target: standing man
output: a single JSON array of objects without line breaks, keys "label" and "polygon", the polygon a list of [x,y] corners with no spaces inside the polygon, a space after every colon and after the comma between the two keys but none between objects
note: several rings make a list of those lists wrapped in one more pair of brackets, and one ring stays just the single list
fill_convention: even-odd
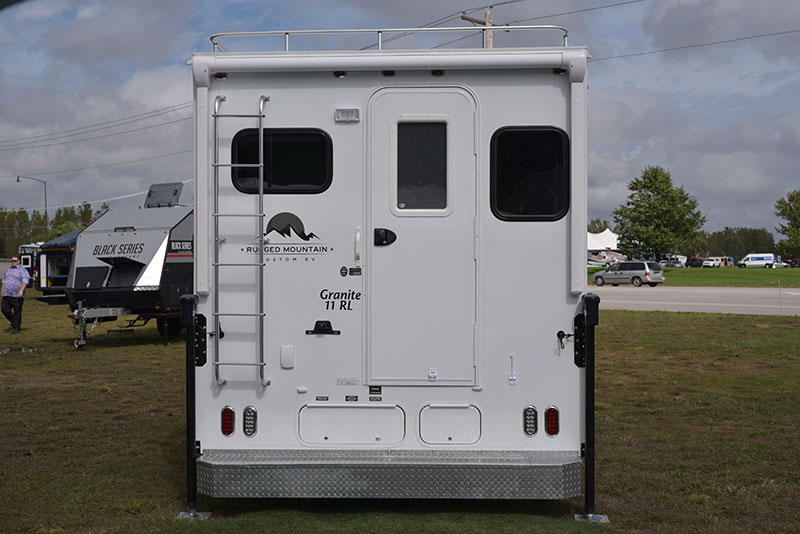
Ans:
[{"label": "standing man", "polygon": [[2,281],[2,303],[1,307],[3,315],[10,321],[10,332],[13,334],[19,333],[21,326],[22,314],[22,310],[24,299],[24,292],[29,282],[29,275],[27,269],[21,266],[19,258],[15,255],[11,260],[11,266],[6,272]]}]

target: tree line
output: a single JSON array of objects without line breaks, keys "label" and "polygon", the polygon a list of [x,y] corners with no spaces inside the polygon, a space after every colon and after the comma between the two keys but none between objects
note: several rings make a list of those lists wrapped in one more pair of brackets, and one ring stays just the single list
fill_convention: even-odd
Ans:
[{"label": "tree line", "polygon": [[26,209],[9,210],[0,206],[0,256],[7,258],[18,254],[19,245],[37,242],[44,242],[74,230],[82,229],[108,210],[108,205],[104,203],[98,210],[93,211],[89,203],[85,202],[77,206],[73,206],[58,208],[53,218],[47,221],[43,212],[35,211],[29,213]]},{"label": "tree line", "polygon": [[800,257],[800,189],[791,191],[775,203],[775,214],[784,221],[776,230],[786,238],[776,243],[772,234],[765,228],[726,227],[722,231],[708,232],[701,230],[707,219],[701,212],[695,198],[681,187],[673,185],[670,172],[656,165],[644,169],[641,175],[628,183],[629,194],[625,203],[613,211],[614,226],[606,219],[592,219],[587,227],[590,232],[597,233],[611,227],[619,236],[619,249],[634,257],[654,257],[659,260],[674,253],[689,256],[731,256],[738,260],[752,252],[776,252],[785,259]]}]

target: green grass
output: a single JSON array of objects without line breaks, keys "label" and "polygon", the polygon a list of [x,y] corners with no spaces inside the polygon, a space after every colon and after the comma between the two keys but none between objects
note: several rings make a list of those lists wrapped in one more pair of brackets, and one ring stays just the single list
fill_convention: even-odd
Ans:
[{"label": "green grass", "polygon": [[[720,287],[777,287],[779,278],[781,287],[800,287],[800,269],[783,268],[779,269],[759,269],[755,268],[743,269],[732,267],[724,267],[720,268],[664,268],[665,281],[663,285],[670,286],[697,286]],[[601,268],[589,268],[589,280],[591,280],[591,275]]]},{"label": "green grass", "polygon": [[213,513],[209,523],[188,523],[175,520],[185,500],[183,345],[176,342],[166,347],[151,324],[137,331],[137,337],[103,337],[103,326],[90,337],[86,350],[74,351],[66,307],[47,307],[28,298],[21,335],[0,334],[0,533],[96,533],[161,532],[165,533],[314,532],[608,532],[799,532],[800,520],[791,511],[800,498],[800,465],[796,457],[800,428],[795,421],[800,402],[800,322],[797,318],[649,312],[603,311],[598,329],[597,423],[598,433],[597,511],[611,516],[610,527],[575,523],[570,517],[582,509],[582,498],[556,502],[395,501],[377,500],[218,500],[200,496],[199,509]]}]

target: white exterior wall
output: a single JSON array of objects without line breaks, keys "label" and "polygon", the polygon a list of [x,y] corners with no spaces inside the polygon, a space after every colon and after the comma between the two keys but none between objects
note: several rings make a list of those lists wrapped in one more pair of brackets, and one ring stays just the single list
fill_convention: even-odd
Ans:
[{"label": "white exterior wall", "polygon": [[[296,214],[319,239],[311,242],[327,247],[323,254],[268,255],[265,270],[265,359],[269,386],[260,386],[254,367],[221,366],[224,386],[214,381],[214,338],[208,337],[208,364],[197,369],[197,438],[205,449],[275,449],[387,447],[409,449],[580,450],[583,427],[583,371],[574,365],[572,341],[560,350],[556,332],[573,332],[573,317],[581,311],[585,283],[575,286],[573,227],[580,225],[580,268],[585,269],[585,164],[572,181],[572,207],[565,217],[553,222],[500,221],[489,210],[490,143],[493,132],[505,126],[552,126],[565,130],[573,141],[572,88],[581,93],[578,108],[583,110],[585,85],[543,68],[536,70],[447,71],[443,77],[432,77],[429,71],[399,72],[393,77],[383,77],[380,72],[352,72],[338,80],[329,71],[261,74],[232,73],[227,80],[212,80],[209,89],[197,86],[196,274],[199,309],[213,330],[212,221],[210,214],[212,140],[210,115],[216,95],[225,95],[220,113],[255,114],[260,95],[269,95],[264,128],[315,128],[325,131],[333,141],[333,180],[329,189],[320,194],[264,195],[265,222],[280,211]],[[446,86],[473,96],[475,153],[456,153],[456,157],[474,161],[477,206],[454,205],[454,210],[468,210],[476,216],[474,248],[475,288],[463,288],[474,292],[475,340],[472,357],[475,373],[467,385],[446,385],[420,380],[419,385],[382,385],[381,401],[371,401],[368,386],[368,311],[371,247],[370,166],[379,163],[370,159],[370,101],[382,87]],[[255,270],[246,266],[223,269],[218,288],[221,312],[253,311],[257,306]],[[221,361],[256,361],[256,318],[222,318]],[[227,241],[220,248],[221,263],[256,259],[245,251],[259,231],[252,220],[237,218],[219,222]],[[257,195],[245,195],[232,188],[229,170],[220,170],[220,213],[256,211]],[[241,129],[256,127],[255,119],[223,119],[220,123],[220,161],[229,162],[232,136]],[[349,310],[326,310],[321,290],[360,293],[361,299],[347,299]],[[539,432],[531,438],[522,432],[522,410],[531,403],[539,412]],[[561,412],[561,433],[551,438],[544,431],[544,410],[554,404]],[[363,276],[340,276],[341,267],[355,267],[355,228],[361,228]],[[247,405],[258,410],[258,432],[252,437],[243,436],[240,416]],[[220,410],[231,405],[237,414],[235,435],[224,437],[220,431]],[[334,123],[336,108],[359,108],[362,120],[356,124]],[[304,333],[322,319],[330,320],[341,335],[313,336]],[[395,309],[398,315],[422,313],[429,304],[420,301],[418,309]],[[585,163],[585,134],[580,145],[571,147]],[[290,351],[284,347],[284,367],[281,363],[281,347],[294,346],[294,363],[288,368]],[[513,353],[516,384],[509,383]],[[581,212],[573,218],[576,198]]]}]

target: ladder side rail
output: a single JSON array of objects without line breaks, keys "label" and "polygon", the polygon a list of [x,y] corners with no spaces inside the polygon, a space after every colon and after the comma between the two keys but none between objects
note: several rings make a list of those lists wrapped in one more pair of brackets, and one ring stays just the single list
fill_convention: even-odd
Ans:
[{"label": "ladder side rail", "polygon": [[264,107],[269,98],[262,94],[259,98],[258,128],[259,136],[259,180],[258,213],[261,217],[257,218],[258,252],[259,263],[261,266],[258,270],[258,311],[259,315],[258,322],[258,352],[260,365],[259,370],[260,384],[267,387],[268,381],[265,376],[264,354],[265,346],[264,303],[265,275],[264,264],[264,235],[265,229],[262,223],[264,219],[264,172],[265,168],[263,139],[264,135]]},{"label": "ladder side rail", "polygon": [[[219,356],[220,340],[219,289],[219,270],[220,266],[219,251],[220,242],[219,229],[219,217],[213,217],[213,234],[214,244],[213,267],[213,306],[212,311],[213,317],[214,353],[213,366],[217,385],[223,386],[227,381],[220,376]],[[213,123],[213,161],[212,165],[213,173],[213,213],[219,213],[219,111],[220,103],[226,101],[224,96],[219,95],[215,97]]]}]

